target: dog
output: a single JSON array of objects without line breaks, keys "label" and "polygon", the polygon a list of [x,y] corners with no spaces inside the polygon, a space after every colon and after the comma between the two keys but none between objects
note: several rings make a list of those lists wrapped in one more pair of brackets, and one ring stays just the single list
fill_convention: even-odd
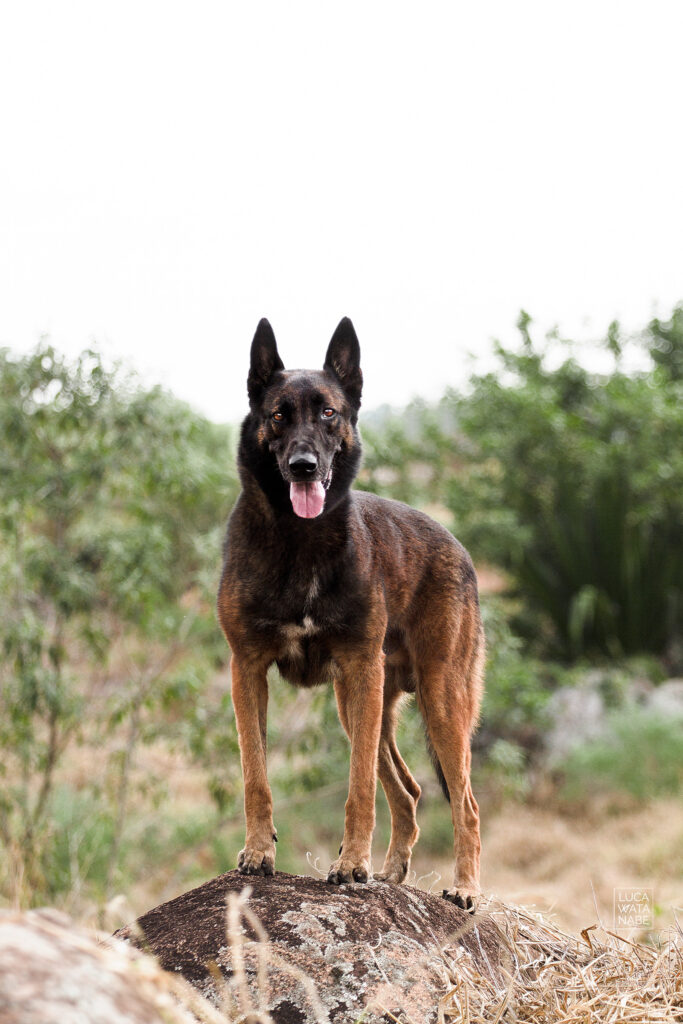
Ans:
[{"label": "dog", "polygon": [[475,573],[468,553],[445,528],[405,504],[351,488],[362,457],[357,421],[362,389],[359,342],[350,319],[343,318],[331,338],[322,370],[285,370],[270,323],[261,319],[253,339],[247,386],[250,410],[241,428],[238,461],[242,490],[229,520],[218,600],[219,620],[231,650],[232,697],[239,739],[244,785],[246,840],[237,862],[244,875],[273,875],[276,835],[266,763],[267,670],[275,662],[282,677],[300,688],[333,682],[341,722],[350,740],[350,775],[342,844],[326,878],[330,884],[365,883],[370,875],[377,775],[381,782],[391,811],[391,842],[378,880],[400,885],[408,874],[412,850],[419,834],[415,811],[421,790],[400,755],[394,734],[403,696],[413,693],[424,720],[428,749],[451,810],[454,833],[454,883],[442,895],[464,910],[473,911],[479,891],[480,815],[470,782],[471,736],[477,720],[483,684],[485,646]]}]

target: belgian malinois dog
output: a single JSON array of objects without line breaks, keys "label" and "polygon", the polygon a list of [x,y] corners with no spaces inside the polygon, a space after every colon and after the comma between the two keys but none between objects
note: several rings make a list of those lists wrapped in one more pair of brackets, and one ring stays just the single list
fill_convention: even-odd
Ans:
[{"label": "belgian malinois dog", "polygon": [[273,875],[276,835],[266,764],[267,671],[272,662],[294,686],[334,685],[341,723],[351,741],[350,778],[342,845],[326,879],[331,884],[368,881],[378,774],[391,810],[391,840],[382,870],[374,878],[398,884],[405,880],[418,833],[416,809],[421,790],[398,752],[395,736],[399,708],[405,694],[414,693],[425,724],[428,747],[453,816],[455,860],[454,885],[442,894],[461,908],[473,911],[479,888],[479,814],[470,781],[470,736],[477,719],[482,687],[484,644],[475,573],[468,554],[446,529],[407,505],[350,488],[360,464],[361,446],[357,425],[362,385],[359,344],[351,320],[344,318],[331,339],[322,370],[285,370],[270,324],[262,319],[253,338],[248,384],[250,410],[242,426],[238,457],[242,491],[229,521],[218,601],[219,619],[231,649],[232,696],[239,737],[244,784],[246,841],[237,863],[243,875]]}]

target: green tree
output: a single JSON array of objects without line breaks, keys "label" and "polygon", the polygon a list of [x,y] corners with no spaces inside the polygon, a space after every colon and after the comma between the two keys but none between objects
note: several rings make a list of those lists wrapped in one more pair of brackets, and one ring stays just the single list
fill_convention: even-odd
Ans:
[{"label": "green tree", "polygon": [[463,471],[450,482],[448,498],[457,531],[477,555],[507,568],[532,617],[526,626],[565,658],[593,652],[617,655],[646,651],[673,656],[681,628],[683,572],[683,393],[673,341],[663,362],[660,338],[679,338],[680,317],[677,311],[670,325],[651,328],[649,349],[654,366],[628,375],[620,367],[622,341],[614,350],[618,331],[613,324],[604,345],[617,359],[612,373],[591,373],[571,355],[556,366],[558,342],[542,347],[531,339],[529,318],[523,313],[519,325],[523,343],[517,352],[497,345],[498,369],[473,379],[468,395],[450,397],[458,427],[453,442],[463,459]]},{"label": "green tree", "polygon": [[[90,743],[100,737],[102,754],[88,785],[109,826],[105,874],[110,883],[118,860],[129,799],[131,767],[137,746],[165,728],[197,728],[196,695],[224,652],[212,609],[222,525],[237,490],[227,434],[160,389],[144,390],[130,377],[106,368],[99,354],[88,351],[71,364],[47,345],[19,359],[0,352],[0,636],[4,657],[0,672],[0,777],[0,836],[11,874],[29,893],[49,896],[55,845],[51,815],[59,766],[67,750],[87,732]],[[179,726],[177,710],[185,702],[188,715]]]},{"label": "green tree", "polygon": [[666,378],[673,382],[681,382],[683,378],[683,305],[678,305],[673,312],[671,318],[668,322],[663,322],[656,318],[652,320],[643,336],[643,341],[655,364],[660,367]]},{"label": "green tree", "polygon": [[[419,505],[446,504],[453,515],[452,529],[470,549],[477,562],[487,561],[506,570],[517,605],[516,627],[533,640],[538,651],[571,660],[586,654],[621,655],[644,651],[666,656],[674,669],[682,660],[683,568],[683,306],[676,307],[669,321],[653,320],[638,339],[626,337],[616,321],[609,326],[602,350],[614,365],[610,372],[591,372],[582,362],[579,348],[551,333],[543,344],[535,341],[528,313],[519,314],[519,347],[495,346],[496,366],[487,374],[474,375],[464,393],[449,392],[436,407],[414,402],[402,414],[384,415],[364,430],[366,457],[360,483],[369,489]],[[643,367],[643,349],[650,365]]]}]

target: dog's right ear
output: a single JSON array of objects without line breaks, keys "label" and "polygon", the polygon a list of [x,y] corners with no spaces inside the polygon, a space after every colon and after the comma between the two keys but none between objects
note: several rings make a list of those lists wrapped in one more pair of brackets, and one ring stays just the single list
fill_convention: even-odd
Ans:
[{"label": "dog's right ear", "polygon": [[284,369],[284,365],[279,355],[273,330],[268,320],[264,317],[259,323],[254,336],[251,348],[250,367],[248,378],[247,387],[250,404],[258,401],[263,391],[267,387],[276,371]]}]

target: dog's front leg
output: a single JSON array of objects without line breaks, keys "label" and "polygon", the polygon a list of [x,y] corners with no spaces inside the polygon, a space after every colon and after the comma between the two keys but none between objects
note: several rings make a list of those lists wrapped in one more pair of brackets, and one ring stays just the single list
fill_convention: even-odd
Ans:
[{"label": "dog's front leg", "polygon": [[352,881],[366,882],[371,872],[371,844],[375,821],[375,799],[377,776],[378,750],[382,718],[384,674],[381,650],[371,661],[347,663],[343,665],[341,679],[334,683],[341,722],[351,741],[349,792],[345,810],[345,829],[339,858],[330,866],[327,881],[332,884],[340,884]]},{"label": "dog's front leg", "polygon": [[237,657],[234,652],[231,665],[232,681],[232,698],[238,730],[244,786],[244,800],[246,823],[246,843],[238,858],[238,868],[242,874],[273,875],[274,871],[276,835],[272,815],[272,796],[267,777],[266,760],[266,727],[268,692],[266,674],[267,666]]}]

